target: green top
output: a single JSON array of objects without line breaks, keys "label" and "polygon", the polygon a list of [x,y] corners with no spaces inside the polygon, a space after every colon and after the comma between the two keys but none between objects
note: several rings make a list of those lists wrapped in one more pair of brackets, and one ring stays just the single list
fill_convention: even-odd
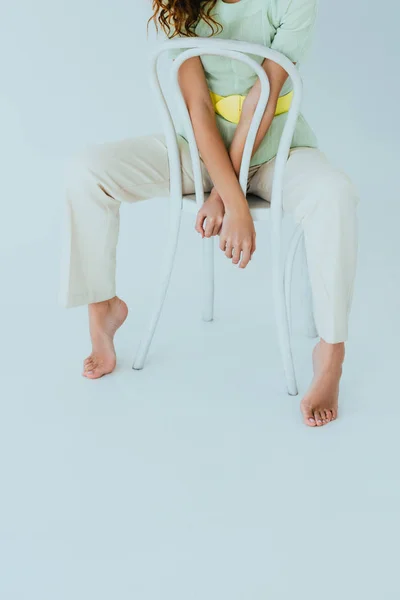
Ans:
[{"label": "green top", "polygon": [[[215,20],[223,26],[223,31],[213,36],[224,39],[233,39],[261,44],[280,52],[298,64],[308,50],[315,21],[318,0],[240,0],[234,4],[218,0],[211,13]],[[219,95],[239,94],[246,95],[257,80],[257,76],[250,67],[238,61],[229,58],[212,55],[203,55],[201,59],[209,88]],[[275,157],[287,115],[282,114],[275,117],[268,131],[251,161],[251,165],[261,164]],[[302,115],[300,114],[291,147],[317,147],[316,137]],[[229,148],[236,126],[216,113],[217,125],[225,144]],[[210,28],[202,19],[195,28],[196,34],[202,37],[209,37],[211,32]],[[284,85],[281,96],[291,90],[291,83],[289,78]],[[169,56],[174,58],[184,50],[169,50]],[[183,125],[178,123],[177,132],[185,138]],[[264,58],[249,54],[249,56],[261,64]]]}]

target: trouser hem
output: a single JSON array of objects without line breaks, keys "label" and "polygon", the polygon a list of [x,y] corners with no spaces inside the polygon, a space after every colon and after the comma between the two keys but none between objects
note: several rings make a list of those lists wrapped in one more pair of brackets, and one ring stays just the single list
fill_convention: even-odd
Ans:
[{"label": "trouser hem", "polygon": [[323,328],[319,330],[319,337],[329,344],[334,344],[343,343],[348,341],[348,334],[347,329],[336,332],[328,331],[324,331]]},{"label": "trouser hem", "polygon": [[109,300],[116,296],[115,287],[105,292],[96,292],[81,294],[75,294],[59,299],[61,306],[65,308],[71,308]]}]

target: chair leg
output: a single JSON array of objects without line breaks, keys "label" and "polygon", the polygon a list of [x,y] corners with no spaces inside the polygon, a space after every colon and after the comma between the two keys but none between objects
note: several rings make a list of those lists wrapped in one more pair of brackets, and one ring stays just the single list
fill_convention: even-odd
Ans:
[{"label": "chair leg", "polygon": [[293,267],[296,253],[302,238],[302,230],[298,226],[290,242],[285,262],[284,268],[281,267],[280,254],[280,246],[273,244],[272,266],[273,268],[273,292],[279,344],[285,375],[288,394],[294,396],[298,394],[298,390],[295,372],[291,343],[291,294]]},{"label": "chair leg", "polygon": [[290,334],[292,330],[292,287],[294,264],[297,252],[303,236],[300,228],[297,228],[290,242],[286,258],[284,274],[284,280],[285,302]]},{"label": "chair leg", "polygon": [[170,227],[166,249],[164,255],[164,261],[161,272],[162,274],[159,291],[155,300],[149,323],[146,331],[141,340],[136,358],[132,368],[140,371],[143,367],[154,335],[166,296],[173,268],[179,233],[181,218],[181,208],[177,202],[171,213]]},{"label": "chair leg", "polygon": [[283,285],[283,280],[274,285],[280,287],[274,292],[275,298],[275,310],[277,326],[278,339],[284,370],[288,394],[294,396],[298,394],[298,390],[297,385],[293,361],[290,339],[289,324],[285,304],[285,297]]},{"label": "chair leg", "polygon": [[204,321],[209,322],[213,320],[214,316],[214,237],[209,238],[205,238],[202,240],[203,252],[203,310],[202,317]]},{"label": "chair leg", "polygon": [[318,337],[318,333],[315,322],[313,308],[312,290],[311,289],[307,259],[304,241],[304,235],[303,237],[301,247],[302,273],[302,279],[304,290],[305,317],[305,333],[307,337],[312,338]]}]

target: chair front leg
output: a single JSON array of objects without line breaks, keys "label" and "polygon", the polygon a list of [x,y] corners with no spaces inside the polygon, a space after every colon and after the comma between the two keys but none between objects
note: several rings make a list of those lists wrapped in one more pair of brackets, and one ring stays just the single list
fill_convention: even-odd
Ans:
[{"label": "chair front leg", "polygon": [[182,213],[180,201],[171,201],[170,218],[170,224],[166,249],[164,255],[161,273],[161,280],[159,290],[154,302],[149,323],[140,343],[137,355],[132,368],[136,370],[142,369],[144,365],[159,319],[165,299],[170,281],[176,253]]}]

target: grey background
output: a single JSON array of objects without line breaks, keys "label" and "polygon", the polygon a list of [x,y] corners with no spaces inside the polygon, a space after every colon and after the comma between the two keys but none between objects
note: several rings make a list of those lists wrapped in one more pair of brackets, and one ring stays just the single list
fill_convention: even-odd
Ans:
[{"label": "grey background", "polygon": [[[80,378],[81,360],[89,349],[85,308],[65,312],[56,306],[63,193],[63,166],[67,158],[86,143],[152,133],[161,129],[149,99],[146,57],[155,35],[145,39],[149,2],[82,0],[22,0],[2,7],[0,26],[0,125],[1,195],[0,247],[2,335],[0,397],[0,597],[5,600],[170,599],[354,599],[398,599],[397,554],[399,528],[398,435],[399,236],[398,149],[398,3],[321,2],[314,45],[302,70],[305,86],[304,111],[328,156],[352,176],[360,190],[360,259],[347,361],[343,382],[341,419],[332,426],[313,432],[302,426],[296,399],[286,397],[276,344],[269,285],[267,232],[259,228],[258,251],[251,267],[241,274],[218,255],[217,320],[209,327],[200,321],[199,243],[189,216],[184,218],[176,268],[164,314],[146,370],[134,374],[130,368],[163,246],[167,212],[160,199],[123,210],[119,259],[119,292],[129,303],[132,315],[117,340],[120,363],[115,375],[95,383]],[[302,393],[311,377],[309,358],[312,344],[300,335],[301,310],[296,312],[294,348]]]}]

